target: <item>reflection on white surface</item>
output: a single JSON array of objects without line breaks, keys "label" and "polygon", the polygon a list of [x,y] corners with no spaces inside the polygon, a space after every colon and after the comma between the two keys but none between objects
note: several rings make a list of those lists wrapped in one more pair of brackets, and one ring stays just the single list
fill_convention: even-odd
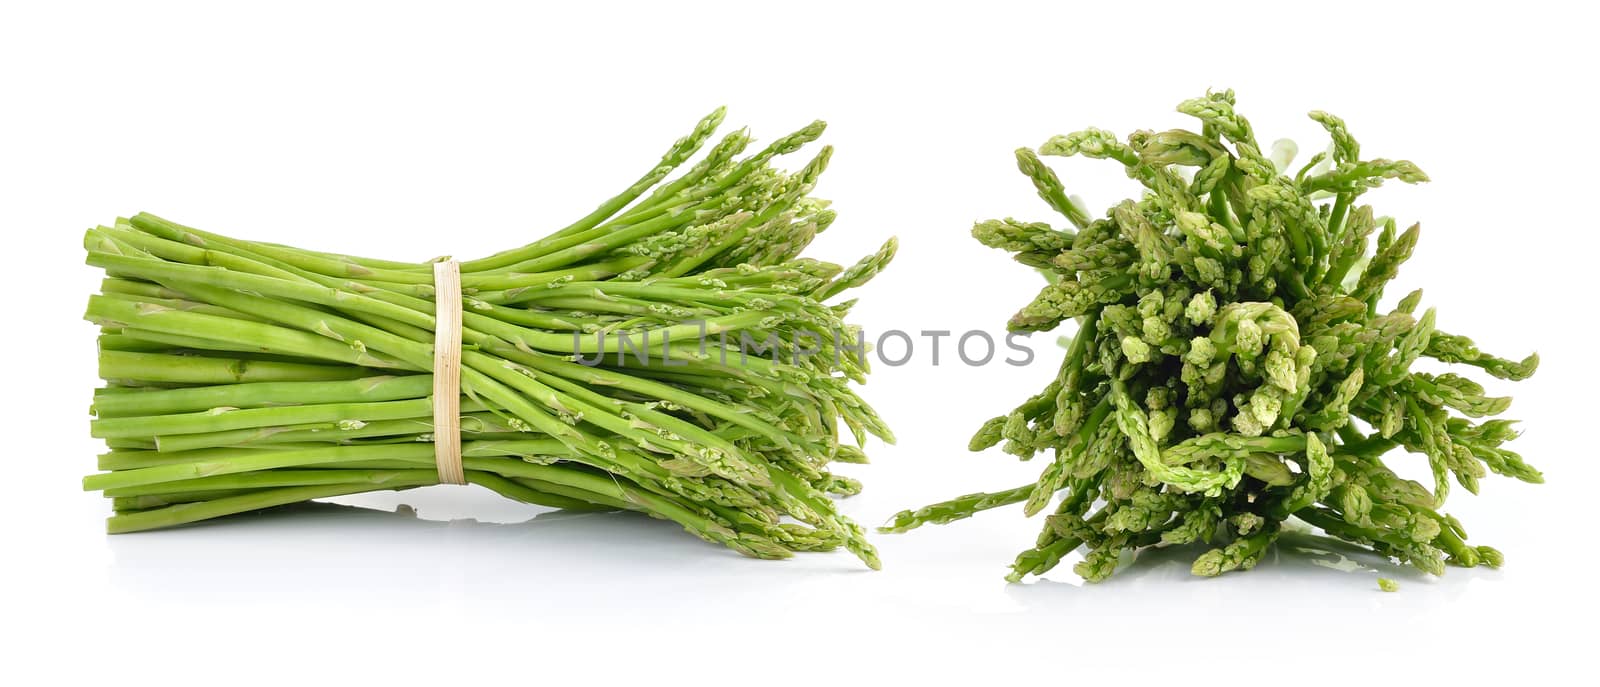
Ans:
[{"label": "reflection on white surface", "polygon": [[[1151,549],[1125,557],[1121,570],[1106,582],[1086,585],[1071,572],[1072,556],[1044,578],[1010,586],[1002,581],[1002,567],[969,551],[994,526],[1020,526],[992,516],[906,535],[876,537],[889,564],[884,572],[870,573],[844,554],[801,554],[791,561],[756,561],[684,534],[676,524],[632,513],[576,513],[518,505],[476,488],[437,488],[346,497],[342,503],[305,503],[166,530],[108,537],[110,582],[121,591],[162,604],[307,602],[322,598],[344,605],[388,604],[392,593],[415,597],[418,590],[459,601],[538,606],[545,612],[583,614],[595,608],[594,599],[573,593],[617,586],[607,594],[655,605],[744,603],[739,594],[784,585],[811,587],[871,603],[937,607],[948,604],[979,612],[1080,609],[1142,613],[1180,605],[1191,610],[1232,603],[1240,593],[1293,605],[1314,606],[1333,598],[1355,599],[1374,607],[1450,597],[1474,584],[1499,582],[1498,571],[1453,569],[1440,581],[1344,542],[1307,532],[1288,532],[1254,570],[1208,579],[1192,577],[1188,567],[1204,545]],[[1394,578],[1414,594],[1383,595],[1377,592],[1376,577]],[[903,594],[925,580],[938,582],[937,593]],[[924,555],[896,556],[901,546],[924,548]],[[951,571],[960,572],[964,582],[952,582]],[[925,556],[929,543],[940,553]],[[714,590],[716,602],[702,597]]]},{"label": "reflection on white surface", "polygon": [[[1049,672],[1053,655],[1089,674],[1115,678],[1133,667],[1193,683],[1190,660],[1149,665],[1151,654],[1217,652],[1218,660],[1290,670],[1306,661],[1351,661],[1414,672],[1487,643],[1532,662],[1569,648],[1582,637],[1545,618],[1593,601],[1566,593],[1585,568],[1570,559],[1555,530],[1492,528],[1515,523],[1515,512],[1486,522],[1480,540],[1505,546],[1508,569],[1452,569],[1436,580],[1339,541],[1292,532],[1254,569],[1205,580],[1188,572],[1201,547],[1145,550],[1105,583],[1085,584],[1071,572],[1072,556],[1041,580],[1006,585],[1005,565],[1033,540],[1041,521],[1008,509],[901,535],[875,535],[886,569],[870,572],[845,553],[801,554],[788,561],[755,561],[688,535],[672,523],[629,513],[572,514],[513,503],[477,488],[434,487],[299,505],[161,531],[112,536],[95,533],[87,516],[55,544],[73,564],[34,584],[71,593],[29,600],[43,641],[70,645],[85,623],[105,622],[183,638],[193,660],[222,670],[254,656],[255,648],[286,641],[363,681],[375,670],[406,682],[422,669],[455,681],[501,678],[508,663],[573,657],[585,667],[556,674],[655,677],[663,665],[680,671],[707,661],[752,676],[803,653],[839,665],[894,666],[905,674],[980,679],[998,664]],[[903,445],[863,472],[879,487],[842,503],[845,511],[866,525],[956,485],[932,483],[940,467],[973,460],[1008,466],[990,456],[919,458]],[[107,655],[148,665],[152,643],[107,647]],[[1400,581],[1398,594],[1378,591],[1379,575]],[[501,657],[460,661],[408,656],[412,648],[426,656]],[[84,497],[88,512],[104,515],[104,502]],[[262,674],[294,676],[297,662]],[[381,669],[355,657],[387,657]]]}]

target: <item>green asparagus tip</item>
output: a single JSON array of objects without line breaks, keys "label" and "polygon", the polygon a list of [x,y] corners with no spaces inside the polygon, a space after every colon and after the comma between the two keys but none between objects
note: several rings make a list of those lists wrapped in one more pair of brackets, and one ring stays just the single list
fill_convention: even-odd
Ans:
[{"label": "green asparagus tip", "polygon": [[1191,568],[1191,573],[1196,576],[1213,577],[1220,575],[1223,570],[1224,554],[1222,549],[1211,549],[1200,556],[1195,560]]}]

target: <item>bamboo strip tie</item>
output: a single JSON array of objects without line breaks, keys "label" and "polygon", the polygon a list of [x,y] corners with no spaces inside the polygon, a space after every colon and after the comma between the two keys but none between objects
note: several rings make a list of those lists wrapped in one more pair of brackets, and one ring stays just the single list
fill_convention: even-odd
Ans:
[{"label": "bamboo strip tie", "polygon": [[444,260],[433,264],[436,310],[436,319],[434,349],[432,406],[434,451],[439,483],[446,484],[466,484],[462,463],[459,408],[462,335],[462,300],[459,265],[455,260]]}]

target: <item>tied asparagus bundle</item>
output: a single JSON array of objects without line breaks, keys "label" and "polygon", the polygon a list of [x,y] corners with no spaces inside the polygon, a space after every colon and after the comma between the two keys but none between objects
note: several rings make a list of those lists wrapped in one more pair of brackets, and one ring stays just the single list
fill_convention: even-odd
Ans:
[{"label": "tied asparagus bundle", "polygon": [[[1493,548],[1468,545],[1460,521],[1441,512],[1451,479],[1473,493],[1488,471],[1536,483],[1542,476],[1502,444],[1517,434],[1501,415],[1511,399],[1486,396],[1483,386],[1463,376],[1412,371],[1418,358],[1477,368],[1499,379],[1522,380],[1534,372],[1538,358],[1509,361],[1480,352],[1468,338],[1439,330],[1433,309],[1416,316],[1422,293],[1412,291],[1386,312],[1379,307],[1385,288],[1417,244],[1418,226],[1403,231],[1356,200],[1387,180],[1427,181],[1412,162],[1365,158],[1339,117],[1311,112],[1332,137],[1331,149],[1289,175],[1292,144],[1285,140],[1264,154],[1229,91],[1183,102],[1178,110],[1201,121],[1200,131],[1136,132],[1124,142],[1096,128],[1053,138],[1038,151],[1018,150],[1017,160],[1044,200],[1072,224],[1070,230],[1008,219],[977,223],[974,237],[1045,273],[1050,283],[1008,323],[1015,332],[1047,331],[1070,319],[1078,324],[1058,373],[1045,389],[1008,414],[986,422],[970,443],[974,452],[996,445],[1025,460],[1046,451],[1051,457],[1037,482],[997,493],[977,493],[897,515],[882,530],[899,532],[1022,501],[1030,517],[1062,495],[1035,546],[1016,557],[1008,580],[1043,574],[1081,546],[1086,552],[1074,571],[1091,582],[1109,577],[1125,551],[1221,539],[1193,563],[1194,574],[1208,576],[1256,565],[1291,517],[1432,574],[1443,573],[1445,564],[1499,566],[1503,556]],[[1037,155],[1080,156],[1115,161],[1147,189],[1142,198],[1118,203],[1101,219],[1092,219]],[[1384,462],[1408,459],[1422,454],[1432,473],[1432,489],[1397,475]]]},{"label": "tied asparagus bundle", "polygon": [[[830,462],[862,463],[868,434],[892,441],[889,430],[851,388],[868,372],[855,326],[844,323],[853,301],[826,306],[825,301],[872,278],[893,257],[894,241],[850,268],[798,256],[836,217],[824,201],[807,197],[832,152],[827,147],[792,175],[770,167],[771,161],[816,139],[825,126],[819,121],[742,158],[752,139],[743,129],[725,136],[697,163],[669,180],[708,141],[724,116],[720,109],[679,140],[646,175],[584,218],[536,242],[460,265],[463,300],[460,427],[466,480],[512,499],[555,508],[639,511],[676,522],[697,536],[761,559],[844,547],[875,569],[878,557],[859,526],[839,514],[830,497],[856,494],[860,483],[829,471]],[[112,498],[111,533],[148,530],[312,499],[436,484],[431,405],[435,302],[431,264],[359,258],[230,238],[141,214],[87,231],[88,263],[107,272],[100,293],[90,298],[86,319],[101,326],[99,368],[106,385],[94,394],[92,432],[110,448],[84,486]]]}]

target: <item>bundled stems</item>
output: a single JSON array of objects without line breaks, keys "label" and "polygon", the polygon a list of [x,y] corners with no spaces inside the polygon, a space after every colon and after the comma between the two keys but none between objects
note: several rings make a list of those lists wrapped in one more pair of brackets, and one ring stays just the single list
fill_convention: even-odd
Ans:
[{"label": "bundled stems", "polygon": [[[740,159],[751,138],[742,130],[726,136],[689,171],[667,180],[707,142],[723,116],[719,109],[673,146],[650,172],[586,217],[540,240],[461,265],[463,294],[461,431],[467,480],[510,498],[555,508],[632,510],[675,521],[697,536],[761,559],[845,547],[873,568],[879,563],[861,528],[839,514],[831,500],[856,493],[857,483],[829,472],[831,462],[863,462],[867,435],[893,440],[887,428],[850,387],[868,373],[844,307],[825,305],[827,298],[867,282],[893,258],[895,242],[850,268],[799,257],[811,238],[831,225],[835,215],[809,193],[830,157],[827,148],[794,174],[769,165],[819,137],[820,121]],[[100,375],[108,384],[96,393],[91,431],[111,448],[84,485],[113,498],[112,532],[159,528],[317,498],[434,485],[431,409],[434,309],[431,265],[318,252],[209,233],[143,213],[86,232],[87,262],[108,274],[85,316],[101,327]]]}]

